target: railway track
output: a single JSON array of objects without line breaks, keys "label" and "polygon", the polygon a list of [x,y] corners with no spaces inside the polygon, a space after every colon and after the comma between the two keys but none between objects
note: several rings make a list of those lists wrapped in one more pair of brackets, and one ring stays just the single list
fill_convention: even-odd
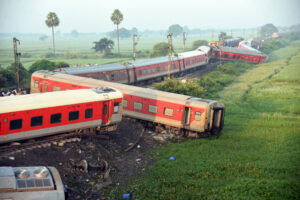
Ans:
[{"label": "railway track", "polygon": [[38,138],[25,140],[3,144],[0,145],[0,156],[3,156],[21,152],[23,151],[30,150],[38,148],[44,148],[52,146],[50,145],[55,145],[62,146],[66,143],[73,142],[80,142],[82,137],[85,136],[91,135],[95,135],[104,139],[108,139],[110,137],[107,135],[101,134],[97,135],[96,133],[97,132],[91,132],[87,134],[86,132],[78,131],[76,132],[66,133]]}]

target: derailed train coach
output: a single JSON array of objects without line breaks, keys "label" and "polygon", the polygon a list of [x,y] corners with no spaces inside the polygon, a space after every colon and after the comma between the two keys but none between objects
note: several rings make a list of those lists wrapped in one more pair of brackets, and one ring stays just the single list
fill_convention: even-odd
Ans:
[{"label": "derailed train coach", "polygon": [[2,166],[4,167],[0,167],[0,199],[7,200],[63,200],[67,199],[68,195],[61,178],[56,168],[52,167],[37,166],[25,167],[6,167]]},{"label": "derailed train coach", "polygon": [[88,78],[75,76],[56,72],[38,71],[33,73],[31,81],[31,92],[50,92],[56,90],[68,90],[84,88],[90,88],[104,86],[110,86],[117,89],[123,93],[123,115],[136,119],[141,120],[151,126],[159,127],[161,126],[177,130],[184,134],[197,136],[202,133],[211,132],[218,132],[222,130],[224,122],[225,106],[221,102],[172,93],[146,88],[142,88],[134,86],[115,83]]},{"label": "derailed train coach", "polygon": [[[86,89],[65,91],[58,91],[49,93],[22,95],[4,97],[0,98],[0,144],[15,141],[16,141],[53,135],[60,133],[81,132],[88,133],[86,132],[112,131],[116,129],[117,125],[122,120],[122,93],[116,89],[109,87],[101,88]],[[55,87],[51,87],[54,91]]]},{"label": "derailed train coach", "polygon": [[175,55],[170,58],[170,64],[167,56],[163,57],[154,58],[134,61],[121,64],[109,64],[92,66],[64,68],[60,69],[61,72],[67,74],[74,75],[107,81],[120,83],[129,84],[133,85],[139,83],[148,83],[159,80],[163,80],[163,78],[169,74],[172,76],[179,76],[203,67],[209,63],[210,56],[212,55],[212,51],[210,47],[202,46],[195,50],[181,53]]}]

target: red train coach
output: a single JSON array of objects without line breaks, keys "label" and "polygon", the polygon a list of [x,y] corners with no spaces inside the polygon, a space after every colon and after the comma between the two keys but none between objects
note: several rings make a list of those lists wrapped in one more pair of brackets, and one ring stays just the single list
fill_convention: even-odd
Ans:
[{"label": "red train coach", "polygon": [[239,60],[251,63],[258,64],[267,60],[267,55],[259,51],[253,51],[244,49],[236,48],[224,47],[218,48],[220,47],[214,47],[213,52],[214,59],[219,59],[227,61],[232,60]]},{"label": "red train coach", "polygon": [[118,90],[110,88],[89,89],[64,91],[39,94],[35,94],[4,97],[0,98],[0,143],[8,142],[32,138],[44,136],[59,133],[72,131],[82,129],[97,129],[113,130],[116,128],[116,124],[121,121],[122,116],[121,111],[122,94]]},{"label": "red train coach", "polygon": [[123,115],[129,117],[142,120],[156,126],[168,126],[179,130],[186,134],[190,134],[216,131],[220,131],[223,127],[225,106],[221,103],[216,101],[203,99],[194,97],[155,90],[120,84],[86,78],[65,74],[43,71],[39,71],[32,74],[31,92],[43,92],[46,90],[42,87],[47,84],[47,91],[52,91],[53,88],[59,88],[63,90],[68,89],[73,89],[85,87],[89,88],[103,86],[111,86],[121,91],[124,97],[123,104]]},{"label": "red train coach", "polygon": [[163,77],[168,75],[168,74],[176,76],[194,70],[198,67],[205,65],[209,62],[211,51],[210,47],[203,46],[193,51],[183,52],[171,57],[170,67],[169,64],[168,57],[162,57],[136,61],[132,62],[124,63],[123,65],[117,64],[110,64],[93,66],[77,67],[64,68],[59,70],[63,73],[102,80],[113,82],[129,84],[134,84],[144,82],[151,82],[154,80],[162,80]]}]

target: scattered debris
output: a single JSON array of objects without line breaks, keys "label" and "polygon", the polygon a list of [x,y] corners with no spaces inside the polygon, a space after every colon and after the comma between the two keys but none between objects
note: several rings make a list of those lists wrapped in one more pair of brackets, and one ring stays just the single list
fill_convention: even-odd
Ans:
[{"label": "scattered debris", "polygon": [[169,160],[176,160],[176,158],[174,157],[170,157]]},{"label": "scattered debris", "polygon": [[132,197],[132,194],[130,193],[126,194],[123,194],[122,197],[124,199],[128,199]]},{"label": "scattered debris", "polygon": [[11,160],[15,160],[15,157],[11,156],[8,158]]},{"label": "scattered debris", "polygon": [[88,171],[88,164],[86,160],[81,160],[79,164],[79,166],[83,172],[87,173]]}]

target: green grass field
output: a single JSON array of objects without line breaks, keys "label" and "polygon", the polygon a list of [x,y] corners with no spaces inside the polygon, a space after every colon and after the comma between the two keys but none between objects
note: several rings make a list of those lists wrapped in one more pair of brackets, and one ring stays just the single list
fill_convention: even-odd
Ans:
[{"label": "green grass field", "polygon": [[[132,50],[132,39],[120,39],[120,48],[121,54],[125,54],[129,56],[121,59],[115,58],[102,58],[100,54],[96,54],[92,48],[94,46],[93,42],[97,41],[106,36],[94,35],[91,36],[80,36],[76,38],[70,36],[66,37],[62,36],[56,36],[55,40],[56,52],[60,53],[63,55],[58,55],[56,59],[52,58],[46,58],[52,61],[64,61],[72,65],[80,64],[84,65],[93,64],[120,63],[126,61],[130,61],[132,58],[131,54]],[[19,51],[23,54],[30,54],[32,57],[22,57],[21,62],[27,69],[34,61],[45,58],[45,54],[52,52],[52,39],[50,35],[45,41],[40,41],[38,36],[21,36],[17,37],[20,41]],[[13,47],[12,37],[0,37],[0,64],[3,68],[14,62]],[[136,51],[151,51],[154,45],[159,42],[168,42],[166,35],[162,33],[161,36],[141,36],[136,47]],[[196,40],[211,40],[211,33],[196,35],[187,35],[186,48],[188,49],[192,49],[192,43]],[[182,52],[183,44],[182,37],[173,37],[173,45],[176,52]],[[115,47],[113,52],[117,54],[117,40],[114,38]],[[234,36],[238,36],[243,35],[243,32],[233,32]],[[214,39],[217,39],[217,33],[215,33]],[[245,35],[251,37],[251,33]],[[75,55],[73,59],[71,56]]]},{"label": "green grass field", "polygon": [[[221,136],[217,138],[190,140],[165,146],[150,153],[156,160],[136,182],[130,184],[126,189],[120,191],[115,188],[110,189],[110,195],[118,199],[123,192],[131,192],[134,199],[248,199],[300,199],[300,42],[296,42],[289,46],[272,53],[277,56],[278,60],[268,63],[262,64],[238,77],[234,83],[226,87],[223,91],[219,92],[220,100],[224,102],[226,106],[225,126]],[[177,159],[173,161],[169,160],[170,155]]]}]

